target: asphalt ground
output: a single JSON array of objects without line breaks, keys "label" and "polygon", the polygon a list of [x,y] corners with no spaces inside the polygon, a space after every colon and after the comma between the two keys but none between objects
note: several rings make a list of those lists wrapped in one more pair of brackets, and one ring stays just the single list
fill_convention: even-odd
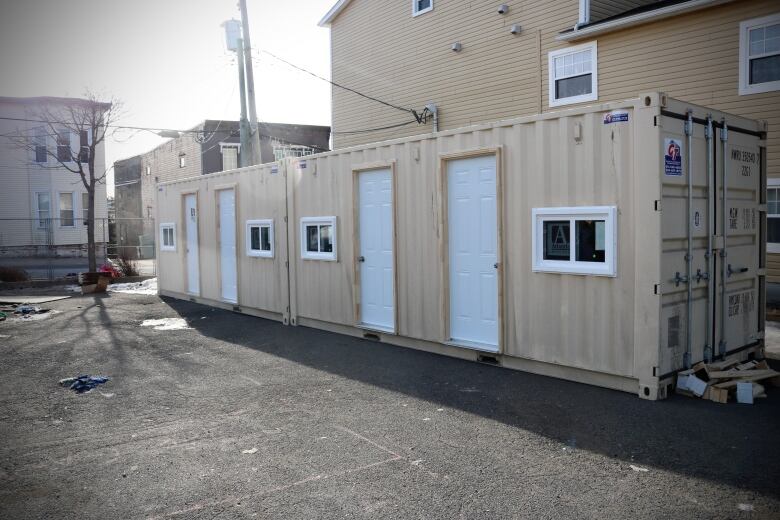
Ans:
[{"label": "asphalt ground", "polygon": [[[753,405],[720,404],[679,396],[653,403],[628,394],[440,356],[301,327],[286,327],[274,322],[171,299],[113,293],[108,296],[80,296],[44,305],[59,312],[39,321],[0,324],[0,518],[191,518],[200,519],[267,518],[302,519],[337,518],[403,519],[512,518],[779,518],[780,512],[780,389],[769,389],[769,396]],[[58,379],[85,373],[110,376],[110,382],[80,396],[58,385]],[[191,329],[162,331],[139,326],[144,319],[184,317]]]}]

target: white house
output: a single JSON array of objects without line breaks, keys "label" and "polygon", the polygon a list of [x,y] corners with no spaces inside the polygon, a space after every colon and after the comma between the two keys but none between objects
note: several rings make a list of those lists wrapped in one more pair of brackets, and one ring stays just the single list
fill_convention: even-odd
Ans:
[{"label": "white house", "polygon": [[[73,98],[39,97],[27,98],[0,97],[0,257],[61,256],[87,256],[87,237],[86,220],[88,204],[87,190],[79,175],[62,166],[55,157],[64,158],[79,150],[84,139],[92,139],[86,131],[82,136],[63,129],[54,135],[42,114],[62,114],[64,118],[70,108],[90,101]],[[106,185],[102,183],[97,186],[95,196],[95,239],[101,256],[108,238]],[[105,170],[105,155],[104,144],[100,143],[95,152],[95,172],[101,176]],[[19,139],[26,139],[26,146]]]}]

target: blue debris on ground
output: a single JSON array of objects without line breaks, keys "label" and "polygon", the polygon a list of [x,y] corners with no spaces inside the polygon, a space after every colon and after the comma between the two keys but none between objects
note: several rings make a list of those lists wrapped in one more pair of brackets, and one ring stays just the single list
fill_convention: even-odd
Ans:
[{"label": "blue debris on ground", "polygon": [[79,375],[78,377],[66,378],[59,381],[59,384],[69,388],[80,394],[85,393],[90,391],[99,385],[106,383],[110,379],[107,377],[101,376]]}]

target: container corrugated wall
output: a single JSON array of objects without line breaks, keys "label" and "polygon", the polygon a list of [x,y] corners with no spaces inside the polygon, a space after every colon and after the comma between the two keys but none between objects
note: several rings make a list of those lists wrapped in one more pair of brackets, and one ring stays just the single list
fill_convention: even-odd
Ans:
[{"label": "container corrugated wall", "polygon": [[[637,99],[364,146],[162,185],[159,189],[159,223],[181,221],[182,195],[197,190],[200,210],[201,294],[191,298],[213,304],[232,307],[219,296],[216,189],[236,189],[239,301],[240,310],[299,324],[358,335],[369,332],[384,341],[477,360],[485,352],[451,345],[449,328],[447,165],[466,157],[495,156],[499,351],[490,355],[503,365],[634,392],[652,399],[663,395],[660,377],[683,361],[665,351],[663,321],[679,297],[666,281],[671,266],[668,250],[679,249],[679,227],[674,224],[679,209],[671,200],[680,190],[664,180],[661,125],[662,103],[673,103],[658,93]],[[534,272],[532,262],[533,208],[586,206],[617,207],[616,277]],[[391,179],[394,236],[394,334],[365,330],[361,325],[358,177],[365,171],[388,171]],[[336,217],[336,261],[303,259],[301,252],[301,218]],[[277,252],[272,260],[246,256],[244,222],[250,219],[274,219]],[[183,247],[174,252],[160,251],[160,293],[186,298]],[[618,112],[623,115],[605,122],[605,115]],[[759,128],[756,123],[740,120],[740,124]],[[672,209],[661,212],[661,202]]]}]

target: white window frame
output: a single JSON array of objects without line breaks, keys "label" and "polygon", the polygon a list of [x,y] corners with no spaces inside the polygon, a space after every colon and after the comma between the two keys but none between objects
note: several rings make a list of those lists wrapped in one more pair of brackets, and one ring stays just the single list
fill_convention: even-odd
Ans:
[{"label": "white window frame", "polygon": [[[613,277],[617,276],[617,206],[581,206],[579,207],[560,207],[532,208],[532,271],[537,272],[588,275]],[[577,220],[605,220],[605,262],[584,262],[575,260],[576,250],[575,237]],[[543,223],[550,220],[570,220],[570,260],[544,260],[544,252]]]},{"label": "white window frame", "polygon": [[[302,217],[300,223],[300,235],[301,257],[303,259],[331,261],[337,261],[337,218],[334,216],[326,217]],[[332,228],[332,252],[312,252],[307,250],[307,239],[306,228],[312,225],[330,225]],[[320,246],[318,241],[318,247]]]},{"label": "white window frame", "polygon": [[[76,198],[74,192],[61,191],[63,192],[57,192],[57,216],[58,224],[60,228],[75,228],[76,226],[77,215],[76,214]],[[63,195],[70,195],[72,207],[71,212],[72,210],[72,224],[68,225],[62,223],[66,220],[62,218],[61,197]]]},{"label": "white window frame", "polygon": [[34,197],[36,212],[36,229],[46,229],[46,224],[42,225],[42,219],[40,215],[41,213],[39,195],[44,194],[48,196],[49,200],[49,207],[46,211],[48,214],[47,220],[48,219],[50,225],[52,217],[52,200],[51,193],[47,191],[37,191],[34,193]]},{"label": "white window frame", "polygon": [[412,0],[412,16],[415,17],[431,11],[433,10],[434,3],[433,0],[430,0],[430,6],[427,8],[419,10],[417,8],[417,0]]},{"label": "white window frame", "polygon": [[[750,76],[749,71],[750,64],[749,51],[749,31],[758,27],[780,23],[780,13],[776,13],[771,15],[755,19],[747,20],[740,23],[739,58],[739,95],[746,95],[776,91],[780,91],[780,80],[776,81],[761,83],[753,85],[749,84],[749,80]],[[770,53],[765,56],[775,55],[775,53]]]},{"label": "white window frame", "polygon": [[[598,68],[597,41],[593,41],[587,43],[555,50],[548,53],[548,103],[550,107],[554,107],[567,105],[590,101],[596,101],[598,98]],[[555,58],[583,51],[590,50],[592,62],[590,71],[592,84],[592,93],[556,99],[555,94],[556,79],[567,79],[565,77],[561,78],[556,78],[554,62]]]},{"label": "white window frame", "polygon": [[[246,244],[246,255],[250,257],[273,258],[275,249],[274,238],[274,221],[271,219],[257,219],[255,220],[247,220],[245,228],[246,232],[245,242]],[[254,227],[261,229],[266,226],[269,230],[269,234],[270,250],[253,249],[251,243],[251,229]],[[260,236],[261,246],[262,248],[262,231],[260,231]]]},{"label": "white window frame", "polygon": [[[767,195],[767,253],[780,253],[780,243],[772,242],[768,242],[768,222],[769,218],[780,218],[780,213],[774,214],[768,212],[768,192]],[[780,190],[780,178],[767,178],[767,191],[770,189],[775,189]]]},{"label": "white window frame", "polygon": [[[240,146],[237,142],[236,144],[230,143],[220,143],[221,165],[223,171],[228,171],[232,169],[238,169],[240,166],[239,154]],[[225,168],[225,149],[235,150],[235,168]]]},{"label": "white window frame", "polygon": [[[160,223],[160,251],[169,251],[176,252],[176,245],[177,240],[176,235],[176,223]],[[172,229],[173,245],[166,245],[164,239],[164,229]]]},{"label": "white window frame", "polygon": [[[47,164],[49,161],[48,157],[50,148],[49,137],[45,127],[39,126],[32,129],[33,137],[32,136],[33,147],[32,153],[33,157],[33,162],[36,164]],[[39,147],[43,147],[43,161],[38,161],[38,156],[37,152]]]}]

